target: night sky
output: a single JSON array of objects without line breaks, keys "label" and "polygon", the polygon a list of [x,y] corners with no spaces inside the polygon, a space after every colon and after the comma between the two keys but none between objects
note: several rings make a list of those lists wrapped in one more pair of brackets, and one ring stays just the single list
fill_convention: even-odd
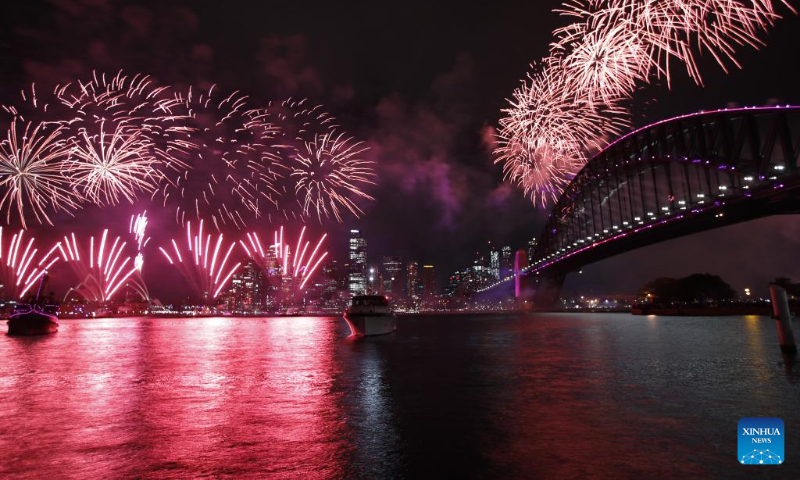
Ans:
[{"label": "night sky", "polygon": [[[313,227],[331,233],[333,258],[345,258],[346,231],[354,226],[365,230],[372,264],[388,253],[437,265],[441,282],[450,271],[471,264],[475,251],[490,239],[498,245],[520,246],[540,230],[547,213],[535,210],[521,193],[502,183],[500,167],[491,164],[492,133],[505,102],[533,62],[546,54],[552,30],[565,22],[551,11],[559,2],[492,2],[483,4],[426,2],[174,1],[51,0],[3,3],[0,24],[3,67],[0,71],[0,102],[16,101],[19,90],[33,82],[48,87],[88,76],[94,70],[113,73],[119,70],[148,73],[164,84],[205,86],[216,84],[225,89],[245,92],[257,103],[290,96],[305,97],[326,106],[349,132],[369,143],[381,180],[363,218]],[[794,216],[766,219],[668,242],[597,263],[568,281],[567,292],[629,293],[654,276],[687,274],[699,271],[720,274],[738,289],[748,286],[761,293],[769,280],[782,274],[800,280],[800,222]],[[700,62],[706,86],[697,86],[676,68],[671,91],[663,85],[651,85],[637,93],[634,110],[636,126],[691,111],[737,105],[800,104],[797,58],[799,19],[789,15],[766,36],[767,45],[758,52],[744,48],[738,56],[743,68],[727,75],[708,57]],[[140,209],[124,205],[111,212],[60,218],[58,231],[99,229],[103,224],[127,228],[128,215]],[[178,234],[177,226],[154,213],[157,221]],[[40,237],[51,235],[54,230],[38,228]],[[160,280],[146,277],[156,291]],[[272,225],[254,226],[270,232]]]}]

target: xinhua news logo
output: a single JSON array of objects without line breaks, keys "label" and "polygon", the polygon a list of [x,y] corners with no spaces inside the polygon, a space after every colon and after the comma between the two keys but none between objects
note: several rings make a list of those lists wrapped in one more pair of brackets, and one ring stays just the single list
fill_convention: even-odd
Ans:
[{"label": "xinhua news logo", "polygon": [[784,439],[785,435],[784,422],[779,418],[742,418],[738,424],[738,459],[741,464],[750,465],[780,465],[785,461],[784,452]]}]

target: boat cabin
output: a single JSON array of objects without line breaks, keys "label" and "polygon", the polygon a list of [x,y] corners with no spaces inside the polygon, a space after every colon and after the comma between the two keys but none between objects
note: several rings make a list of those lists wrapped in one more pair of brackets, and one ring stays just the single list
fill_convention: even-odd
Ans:
[{"label": "boat cabin", "polygon": [[373,295],[365,295],[353,297],[349,311],[352,315],[383,315],[390,314],[389,302],[387,298],[383,296]]},{"label": "boat cabin", "polygon": [[384,306],[388,306],[388,301],[385,296],[371,295],[366,295],[362,296],[357,296],[352,299],[352,307],[363,307]]}]

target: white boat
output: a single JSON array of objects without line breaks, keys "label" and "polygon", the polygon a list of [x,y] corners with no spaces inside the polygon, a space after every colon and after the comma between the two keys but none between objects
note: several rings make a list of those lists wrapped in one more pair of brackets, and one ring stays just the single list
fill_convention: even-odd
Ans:
[{"label": "white boat", "polygon": [[378,296],[367,295],[363,296],[357,296],[352,299],[351,306],[344,313],[344,318],[348,325],[353,335],[360,336],[366,336],[379,335],[393,333],[396,329],[396,318],[390,308],[387,298],[383,296]]}]

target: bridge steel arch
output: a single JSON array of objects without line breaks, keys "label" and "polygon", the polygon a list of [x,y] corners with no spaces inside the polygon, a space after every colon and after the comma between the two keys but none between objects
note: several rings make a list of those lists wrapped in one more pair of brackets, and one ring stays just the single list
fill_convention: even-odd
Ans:
[{"label": "bridge steel arch", "polygon": [[556,302],[566,274],[585,265],[637,248],[673,238],[770,215],[800,212],[800,173],[798,166],[800,139],[800,108],[787,106],[721,110],[691,114],[662,121],[636,130],[620,138],[593,157],[568,185],[551,211],[525,275],[531,275],[532,299],[536,306],[547,306]]}]

